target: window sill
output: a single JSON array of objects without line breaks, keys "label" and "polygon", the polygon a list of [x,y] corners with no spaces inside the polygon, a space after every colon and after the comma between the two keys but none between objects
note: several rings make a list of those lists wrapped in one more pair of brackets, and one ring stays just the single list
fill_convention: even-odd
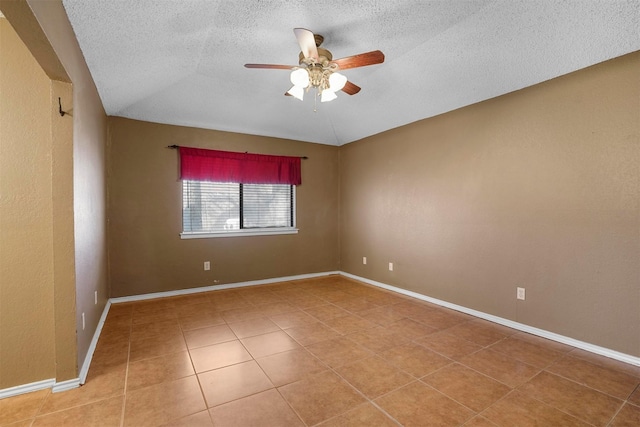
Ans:
[{"label": "window sill", "polygon": [[236,237],[261,236],[268,235],[274,235],[297,234],[299,229],[295,228],[277,228],[273,229],[267,228],[262,229],[247,229],[233,230],[221,232],[204,232],[180,233],[180,238],[183,239],[217,238]]}]

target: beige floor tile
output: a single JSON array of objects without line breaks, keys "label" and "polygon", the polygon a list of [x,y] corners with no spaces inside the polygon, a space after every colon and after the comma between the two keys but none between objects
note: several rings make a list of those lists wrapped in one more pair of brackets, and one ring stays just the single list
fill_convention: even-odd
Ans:
[{"label": "beige floor tile", "polygon": [[375,327],[349,334],[347,337],[366,348],[376,353],[380,353],[400,345],[407,343],[409,339],[402,335],[389,331],[384,327]]},{"label": "beige floor tile", "polygon": [[251,360],[252,357],[239,340],[222,343],[213,345],[189,350],[194,367],[196,372],[199,373]]},{"label": "beige floor tile", "polygon": [[256,362],[253,360],[198,374],[198,378],[204,395],[209,408],[241,398],[263,391],[273,388],[274,386]]},{"label": "beige floor tile", "polygon": [[615,427],[635,427],[640,426],[640,407],[635,406],[630,404],[625,404],[623,408],[618,412],[613,420],[608,426]]},{"label": "beige floor tile", "polygon": [[279,314],[295,311],[299,310],[289,303],[284,301],[280,301],[280,302],[258,305],[256,307],[257,312],[266,317]]},{"label": "beige floor tile", "polygon": [[256,360],[275,386],[280,386],[297,381],[308,375],[327,369],[327,366],[307,351],[303,349],[298,349],[287,351],[260,358]]},{"label": "beige floor tile", "polygon": [[92,371],[97,372],[97,371],[106,372],[110,371],[119,367],[125,366],[128,361],[130,345],[128,340],[123,342],[107,342],[100,340],[97,345],[91,363],[91,367]]},{"label": "beige floor tile", "polygon": [[171,299],[174,303],[174,308],[178,311],[182,308],[191,307],[196,305],[205,304],[209,304],[209,299],[206,292],[199,292],[195,293],[171,297]]},{"label": "beige floor tile", "polygon": [[[9,424],[6,425],[6,427],[31,427],[34,421],[34,419],[30,418],[28,419]],[[5,427],[5,425],[1,425],[4,427]]]},{"label": "beige floor tile", "polygon": [[394,305],[393,306],[394,310],[400,315],[411,318],[415,317],[419,317],[439,308],[432,304],[427,303],[409,299],[411,300],[406,300]]},{"label": "beige floor tile", "polygon": [[205,314],[190,314],[178,317],[178,321],[183,331],[188,331],[201,328],[225,324],[225,321],[219,313],[214,312],[210,312]]},{"label": "beige floor tile", "polygon": [[263,317],[256,318],[240,322],[229,323],[229,326],[238,338],[244,338],[281,330],[275,323],[268,319]]},{"label": "beige floor tile", "polygon": [[272,321],[282,329],[286,329],[311,323],[317,323],[317,319],[310,315],[300,310],[296,311],[285,313],[270,316],[270,320]]},{"label": "beige floor tile", "polygon": [[640,386],[638,386],[634,392],[629,396],[628,401],[631,403],[637,405],[635,406],[640,406]]},{"label": "beige floor tile", "polygon": [[474,318],[467,315],[451,310],[436,308],[437,309],[423,310],[422,312],[409,314],[407,317],[439,330],[447,329],[464,323]]},{"label": "beige floor tile", "polygon": [[177,321],[177,314],[170,308],[166,309],[159,309],[151,311],[146,311],[136,312],[134,311],[132,319],[132,325],[152,324],[164,321]]},{"label": "beige floor tile", "polygon": [[464,425],[464,427],[498,427],[498,425],[485,418],[481,416],[477,416],[467,421]]},{"label": "beige floor tile", "polygon": [[453,362],[452,360],[445,357],[422,346],[412,343],[407,344],[390,349],[380,354],[385,360],[417,378],[427,375]]},{"label": "beige floor tile", "polygon": [[349,383],[370,399],[374,399],[377,397],[390,392],[403,386],[414,380],[414,378],[377,356],[344,365],[335,370]]},{"label": "beige floor tile", "polygon": [[582,359],[575,358],[568,355],[547,368],[548,371],[621,399],[626,400],[640,384],[640,377],[636,377],[616,370],[594,364]]},{"label": "beige floor tile", "polygon": [[335,305],[331,304],[324,304],[326,305],[317,306],[303,310],[307,313],[319,320],[324,321],[336,317],[342,317],[350,313]]},{"label": "beige floor tile", "polygon": [[349,314],[345,316],[336,317],[323,321],[324,324],[342,335],[345,335],[360,330],[378,326],[378,325],[354,314]]},{"label": "beige floor tile", "polygon": [[314,296],[310,295],[297,295],[295,296],[290,296],[285,298],[289,303],[296,307],[300,309],[305,309],[315,307],[321,305],[325,305],[326,301]]},{"label": "beige floor tile", "polygon": [[130,363],[127,378],[127,390],[129,391],[189,376],[194,375],[194,371],[189,353],[184,351]]},{"label": "beige floor tile", "polygon": [[214,425],[209,412],[205,410],[176,420],[171,421],[163,425],[162,427],[214,427]]},{"label": "beige floor tile", "polygon": [[283,386],[278,389],[282,395],[307,425],[314,425],[352,409],[365,401],[364,397],[335,374],[329,371],[325,371],[307,377],[300,381]]},{"label": "beige floor tile", "polygon": [[337,306],[347,311],[352,313],[356,313],[364,311],[373,309],[380,306],[364,298],[348,298],[333,302]]},{"label": "beige floor tile", "polygon": [[448,426],[461,425],[473,417],[475,413],[430,387],[420,382],[416,381],[402,388],[377,399],[376,403],[384,410],[404,426],[410,427],[414,426],[423,427],[427,421],[430,425],[439,426]]},{"label": "beige floor tile", "polygon": [[38,391],[11,397],[0,399],[0,425],[5,425],[28,419],[35,417],[49,394],[51,393],[50,390],[42,390]]},{"label": "beige floor tile", "polygon": [[196,375],[128,392],[126,398],[124,420],[124,426],[158,426],[207,409]]},{"label": "beige floor tile", "polygon": [[129,357],[130,362],[182,351],[187,350],[187,347],[182,332],[175,332],[168,335],[160,335],[131,342]]},{"label": "beige floor tile", "polygon": [[528,396],[541,401],[579,419],[595,425],[606,425],[613,417],[622,405],[623,401],[547,372],[544,371],[518,389]]},{"label": "beige floor tile", "polygon": [[517,335],[506,338],[498,342],[490,347],[491,349],[505,354],[530,365],[542,368],[546,367],[562,357],[564,353],[552,350],[546,346],[539,345],[519,339]]},{"label": "beige floor tile", "polygon": [[[238,314],[244,310],[250,309],[254,307],[250,302],[239,296],[234,297],[224,298],[217,297],[213,298],[210,297],[212,307],[215,312],[224,312],[226,311],[237,310]],[[247,320],[242,318],[237,318],[232,321],[236,321]],[[232,316],[234,314],[229,314]]]},{"label": "beige floor tile", "polygon": [[434,328],[418,322],[409,318],[405,318],[385,326],[385,328],[388,332],[402,336],[410,340],[418,339],[421,337],[437,332],[438,330]]},{"label": "beige floor tile", "polygon": [[247,338],[241,340],[242,343],[253,357],[254,358],[258,358],[290,350],[301,348],[297,342],[283,331],[280,330],[276,332],[272,332]]},{"label": "beige floor tile", "polygon": [[399,425],[373,405],[369,403],[365,403],[339,416],[322,423],[317,427],[357,427],[355,426],[395,427]]},{"label": "beige floor tile", "polygon": [[519,361],[506,355],[487,349],[485,349],[459,359],[459,363],[463,364],[507,385],[514,388],[529,380],[539,373],[540,369]]},{"label": "beige floor tile", "polygon": [[507,386],[462,365],[456,363],[447,366],[423,378],[421,380],[456,401],[462,404],[476,412],[480,412],[509,393],[512,389]]},{"label": "beige floor tile", "polygon": [[192,330],[184,332],[184,337],[189,349],[211,345],[229,341],[236,340],[237,338],[231,328],[225,324],[212,326]]},{"label": "beige floor tile", "polygon": [[418,344],[419,344],[452,359],[457,360],[465,356],[476,352],[482,349],[482,347],[467,340],[450,334],[445,331],[437,333],[431,334],[413,341]]},{"label": "beige floor tile", "polygon": [[507,337],[507,334],[495,326],[486,324],[489,322],[479,322],[477,319],[459,324],[448,329],[447,332],[472,342],[481,346],[488,346],[498,342]]},{"label": "beige floor tile", "polygon": [[174,299],[170,298],[156,298],[154,299],[139,301],[133,304],[133,319],[137,316],[152,313],[168,312],[172,312],[175,307]]},{"label": "beige floor tile", "polygon": [[566,353],[574,350],[574,347],[558,342],[538,336],[524,332],[517,332],[511,336],[517,339],[531,343],[543,348],[554,351],[562,353]]},{"label": "beige floor tile", "polygon": [[127,366],[122,366],[107,372],[100,372],[96,373],[91,367],[85,384],[81,387],[58,393],[49,393],[39,413],[41,415],[66,409],[90,403],[112,397],[121,396],[124,394]]},{"label": "beige floor tile", "polygon": [[306,346],[323,341],[336,338],[340,336],[338,332],[320,323],[312,323],[286,329],[285,332],[303,346]]},{"label": "beige floor tile", "polygon": [[640,377],[640,366],[633,365],[626,363],[601,355],[593,353],[580,349],[572,348],[569,355],[573,357],[582,359],[603,367],[619,371],[636,377]]},{"label": "beige floor tile", "polygon": [[540,426],[587,427],[589,424],[537,400],[515,390],[505,398],[497,402],[482,413],[482,416],[500,426],[512,426],[533,427]]},{"label": "beige floor tile", "polygon": [[131,328],[130,341],[136,341],[153,338],[160,336],[169,336],[178,335],[182,332],[177,318],[172,318],[167,320],[162,320],[150,323],[133,324]]},{"label": "beige floor tile", "polygon": [[306,347],[309,351],[329,366],[334,368],[365,358],[372,356],[374,353],[351,340],[344,337],[340,337],[335,339],[323,341]]},{"label": "beige floor tile", "polygon": [[265,316],[253,305],[245,307],[237,308],[221,311],[220,310],[220,314],[227,323],[231,323],[244,321]]},{"label": "beige floor tile", "polygon": [[304,425],[300,419],[275,389],[272,389],[228,403],[218,406],[210,410],[213,419],[216,427],[254,427],[273,426],[294,427],[298,426],[303,427]]},{"label": "beige floor tile", "polygon": [[340,301],[352,298],[354,297],[346,291],[336,290],[327,290],[329,291],[322,292],[320,297],[326,301],[333,303],[337,301]]},{"label": "beige floor tile", "polygon": [[116,427],[120,426],[124,399],[123,395],[112,398],[91,403],[38,417],[34,421],[33,426],[50,426],[54,427],[65,426],[86,426],[107,427],[112,426]]},{"label": "beige floor tile", "polygon": [[[56,394],[46,390],[0,400],[0,426],[27,427],[32,425],[117,425],[153,426],[288,425],[359,426],[418,425],[463,425],[467,427],[487,427],[520,425],[579,426],[583,425],[640,426],[640,368],[451,310],[334,275],[325,277],[137,302],[112,304],[94,354],[85,386]],[[367,402],[365,394],[376,399]]]},{"label": "beige floor tile", "polygon": [[393,323],[406,317],[404,314],[400,313],[395,309],[393,305],[386,305],[384,306],[380,306],[369,310],[363,311],[358,313],[358,315],[365,319],[377,324],[383,326]]}]

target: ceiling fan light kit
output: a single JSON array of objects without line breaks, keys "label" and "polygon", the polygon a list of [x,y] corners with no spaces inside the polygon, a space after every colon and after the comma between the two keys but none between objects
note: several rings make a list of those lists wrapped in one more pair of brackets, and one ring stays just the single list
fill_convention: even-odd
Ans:
[{"label": "ceiling fan light kit", "polygon": [[341,69],[355,68],[384,62],[384,54],[380,51],[374,51],[339,59],[334,61],[331,52],[326,49],[319,47],[324,39],[322,35],[314,35],[311,31],[301,28],[295,28],[294,32],[301,49],[298,66],[292,66],[269,64],[245,64],[245,68],[282,69],[291,69],[290,80],[293,85],[286,93],[302,101],[305,93],[312,89],[316,89],[316,96],[320,96],[322,102],[327,102],[337,98],[336,92],[341,90],[350,95],[354,95],[360,91],[360,87],[348,81],[347,77],[336,71]]}]

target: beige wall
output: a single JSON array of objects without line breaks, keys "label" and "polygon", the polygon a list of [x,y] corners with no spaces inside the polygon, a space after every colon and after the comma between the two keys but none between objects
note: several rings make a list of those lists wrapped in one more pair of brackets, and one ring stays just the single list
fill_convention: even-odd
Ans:
[{"label": "beige wall", "polygon": [[[75,250],[75,326],[77,330],[77,362],[80,367],[85,360],[92,339],[109,296],[107,273],[106,232],[106,159],[107,118],[96,88],[60,0],[28,0],[28,4],[55,51],[56,56],[63,65],[73,84],[73,102],[66,108],[72,110],[73,120],[73,218]],[[62,296],[56,300],[57,310],[64,303],[68,304],[71,297]],[[86,327],[82,329],[82,313],[85,313]],[[94,291],[98,291],[98,304],[94,303]]]},{"label": "beige wall", "polygon": [[[0,389],[51,378],[59,382],[79,377],[79,366],[85,362],[90,344],[108,297],[106,258],[106,188],[105,177],[106,117],[96,89],[60,0],[0,0],[0,8],[22,41],[15,36],[2,38],[2,78],[15,96],[6,96],[3,83],[2,139],[3,195],[2,218],[3,226],[0,287],[1,328],[0,339],[0,367]],[[20,179],[19,184],[27,188],[41,183],[46,174],[46,185],[36,185],[39,192],[46,191],[46,199],[35,192],[29,202],[43,205],[24,207],[26,214],[16,222],[13,204],[21,200],[5,196],[4,182]],[[18,145],[20,150],[32,150],[37,156],[22,155],[17,161],[5,157],[5,148],[18,143],[16,138],[23,138]],[[29,228],[23,223],[33,216],[48,218],[38,225],[47,229]],[[16,67],[22,67],[18,54],[30,59],[33,69],[26,73]],[[41,128],[48,139],[34,139],[29,136]],[[46,156],[48,166],[29,162],[39,156]],[[68,114],[62,117],[58,114],[58,96]],[[46,100],[40,92],[41,81],[47,81]],[[21,275],[21,281],[9,279],[7,271]],[[5,240],[6,233],[14,235],[26,234],[19,239]],[[7,188],[19,193],[22,188],[11,183]],[[38,141],[38,146],[24,145],[24,140]],[[86,313],[86,327],[82,329],[82,313]],[[94,291],[98,291],[98,303],[94,304]],[[46,265],[47,275],[39,273]],[[36,276],[41,279],[37,284],[32,282]],[[37,109],[38,113],[26,113]],[[7,180],[14,173],[20,173]]]},{"label": "beige wall", "polygon": [[[341,262],[343,271],[636,356],[640,353],[640,53],[634,53],[527,89],[406,126],[341,147]],[[526,301],[516,301],[516,286],[526,287]],[[395,262],[394,272],[388,271],[388,262]],[[368,265],[362,265],[362,256],[368,256]]]},{"label": "beige wall", "polygon": [[53,210],[52,187],[51,82],[14,31],[6,19],[0,18],[0,159],[0,389],[56,377],[55,354],[54,301]]},{"label": "beige wall", "polygon": [[[221,284],[338,270],[339,264],[338,235],[338,147],[224,132],[150,123],[118,118],[109,118],[110,142],[108,160],[109,201],[109,257],[111,296],[115,297],[214,285],[216,280]],[[178,151],[166,147],[173,144],[203,148],[276,155],[309,156],[302,163],[302,185],[297,188],[297,224],[300,231],[297,235],[262,236],[181,240],[181,184],[178,178]],[[203,271],[203,261],[211,261],[211,271]]]}]

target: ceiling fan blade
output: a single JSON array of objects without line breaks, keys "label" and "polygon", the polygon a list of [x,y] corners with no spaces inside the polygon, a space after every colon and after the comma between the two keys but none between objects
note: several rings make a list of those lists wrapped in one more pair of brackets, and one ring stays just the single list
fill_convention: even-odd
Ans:
[{"label": "ceiling fan blade", "polygon": [[311,31],[303,28],[295,28],[293,30],[299,44],[304,57],[305,58],[311,58],[317,61],[318,59],[318,53],[314,35]]},{"label": "ceiling fan blade", "polygon": [[350,95],[354,95],[358,93],[361,89],[360,87],[348,81],[347,81],[345,85],[341,90],[346,93]]},{"label": "ceiling fan blade", "polygon": [[365,66],[383,63],[385,58],[384,54],[378,50],[360,54],[339,59],[335,60],[330,63],[336,64],[340,70]]},{"label": "ceiling fan blade", "polygon": [[244,65],[246,68],[267,69],[283,69],[290,70],[296,66],[287,65],[267,64],[246,64]]}]

